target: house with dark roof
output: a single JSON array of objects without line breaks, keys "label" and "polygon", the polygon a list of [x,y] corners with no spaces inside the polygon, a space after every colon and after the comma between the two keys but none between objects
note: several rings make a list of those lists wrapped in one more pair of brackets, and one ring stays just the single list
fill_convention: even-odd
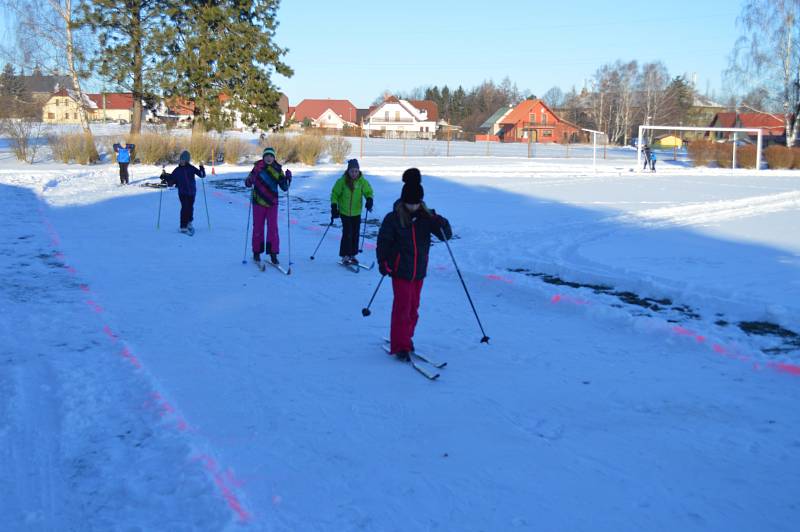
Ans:
[{"label": "house with dark roof", "polygon": [[[716,114],[709,125],[709,127],[744,128],[761,129],[764,143],[781,143],[785,142],[786,134],[785,124],[783,116],[778,114],[760,113],[748,113],[722,112]],[[732,139],[733,132],[708,132],[706,136],[713,133],[715,139],[719,141]],[[748,136],[753,140],[757,139],[757,134],[748,132]],[[741,139],[741,134],[737,137]]]},{"label": "house with dark roof", "polygon": [[504,142],[528,142],[551,143],[559,142],[564,143],[577,141],[580,136],[580,127],[561,118],[540,99],[529,99],[519,103],[511,112],[498,120],[498,127],[497,136]]},{"label": "house with dark roof", "polygon": [[434,139],[436,134],[438,117],[438,107],[435,102],[427,100],[408,100],[400,99],[394,96],[387,96],[380,104],[370,107],[369,112],[363,123],[368,135],[375,132],[387,138],[397,138],[395,137]]},{"label": "house with dark roof", "polygon": [[34,70],[33,75],[23,75],[17,76],[22,83],[26,92],[30,94],[32,99],[43,102],[49,99],[51,95],[61,89],[72,88],[72,81],[69,76],[61,75],[44,75],[38,70]]},{"label": "house with dark roof", "polygon": [[331,129],[342,129],[346,127],[356,127],[358,123],[358,109],[348,100],[320,99],[304,99],[297,106],[289,108],[289,120],[299,123],[307,122],[316,127]]}]

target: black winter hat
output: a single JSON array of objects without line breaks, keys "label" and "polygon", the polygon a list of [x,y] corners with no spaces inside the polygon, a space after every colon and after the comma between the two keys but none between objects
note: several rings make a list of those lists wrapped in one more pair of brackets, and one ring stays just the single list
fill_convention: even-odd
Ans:
[{"label": "black winter hat", "polygon": [[402,181],[407,184],[421,184],[421,174],[418,168],[410,168],[403,172]]},{"label": "black winter hat", "polygon": [[424,196],[424,190],[421,184],[413,182],[408,182],[402,187],[401,198],[402,202],[410,204],[417,204],[421,202]]},{"label": "black winter hat", "polygon": [[355,159],[350,159],[348,162],[347,168],[348,170],[352,168],[359,169],[359,165],[358,160],[354,158]]}]

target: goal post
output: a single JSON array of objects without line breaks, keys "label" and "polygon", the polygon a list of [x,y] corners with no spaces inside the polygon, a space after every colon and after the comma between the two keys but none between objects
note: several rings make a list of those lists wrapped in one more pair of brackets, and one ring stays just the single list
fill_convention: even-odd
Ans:
[{"label": "goal post", "polygon": [[[637,170],[642,168],[641,160],[643,139],[645,130],[680,131],[724,132],[735,132],[757,133],[756,158],[756,171],[760,171],[762,157],[763,135],[762,129],[758,128],[735,128],[713,127],[672,126],[662,126],[640,125],[639,130],[637,148]],[[736,151],[737,147],[734,135],[732,163],[732,168],[736,169]]]}]

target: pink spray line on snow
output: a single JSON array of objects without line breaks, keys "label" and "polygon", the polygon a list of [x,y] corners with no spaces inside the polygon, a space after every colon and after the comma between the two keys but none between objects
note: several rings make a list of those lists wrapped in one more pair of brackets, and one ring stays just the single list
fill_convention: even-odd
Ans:
[{"label": "pink spray line on snow", "polygon": [[[670,333],[676,336],[694,340],[696,343],[707,346],[716,354],[730,359],[748,363],[752,363],[752,369],[759,372],[763,366],[782,373],[785,373],[796,376],[800,376],[800,365],[770,361],[766,362],[760,361],[754,357],[749,355],[743,354],[733,348],[725,346],[721,344],[707,341],[707,336],[682,326],[676,325],[669,328]],[[566,303],[578,306],[581,305],[591,305],[590,301],[561,294],[555,294],[550,300],[552,304],[557,304]]]},{"label": "pink spray line on snow", "polygon": [[[780,372],[800,377],[800,365],[788,363],[769,361],[765,362],[748,355],[740,353],[734,349],[714,342],[708,342],[706,336],[682,326],[676,325],[670,328],[671,333],[677,336],[692,339],[699,344],[708,345],[715,354],[737,361],[751,363],[753,370],[760,371],[765,367]],[[550,299],[551,304],[569,304],[577,306],[585,306],[592,305],[591,301],[581,298],[559,293],[554,295]],[[512,279],[496,274],[488,274],[483,276],[488,280],[510,284],[514,283]],[[440,271],[446,269],[442,264],[435,268]]]},{"label": "pink spray line on snow", "polygon": [[[216,462],[207,455],[201,455],[201,464],[212,479],[221,496],[228,506],[238,517],[240,522],[249,522],[253,517],[245,509],[235,493],[235,489],[241,487],[242,483],[236,479],[229,468],[226,474],[221,474]],[[147,409],[151,407],[155,409],[159,417],[180,432],[186,432],[191,429],[190,425],[164,397],[158,391],[153,391],[143,407]],[[54,247],[60,247],[61,240],[52,224],[47,217],[41,205],[37,205],[43,223]],[[127,345],[122,345],[118,355],[136,370],[143,370],[142,364]],[[102,332],[114,344],[123,343],[120,335],[114,332],[105,322],[102,326]],[[56,250],[53,256],[62,261],[62,267],[72,275],[77,277],[78,271],[66,262],[66,258],[63,252]],[[88,298],[84,301],[95,314],[103,314],[105,309],[92,299]],[[82,282],[79,286],[80,290],[90,296],[92,291],[88,284]]]}]

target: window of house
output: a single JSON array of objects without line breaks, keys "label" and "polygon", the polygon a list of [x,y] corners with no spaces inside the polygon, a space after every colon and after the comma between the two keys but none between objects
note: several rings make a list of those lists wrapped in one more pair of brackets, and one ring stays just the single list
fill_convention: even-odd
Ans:
[{"label": "window of house", "polygon": [[535,112],[531,112],[529,116],[529,122],[532,124],[536,122],[536,116]]},{"label": "window of house", "polygon": [[61,100],[57,99],[55,101],[55,106],[59,106],[60,105],[60,101]]},{"label": "window of house", "polygon": [[385,111],[385,121],[389,121],[389,111]]},{"label": "window of house", "polygon": [[419,129],[420,132],[424,132],[424,129],[421,125]]},{"label": "window of house", "polygon": [[541,120],[542,124],[547,124],[547,116],[544,109],[542,109],[541,116]]},{"label": "window of house", "polygon": [[543,137],[552,137],[553,135],[553,131],[551,130],[543,130],[543,134],[542,132]]},{"label": "window of house", "polygon": [[50,120],[54,120],[55,118],[55,114],[50,112],[47,113],[47,118]]},{"label": "window of house", "polygon": [[395,111],[395,121],[400,121],[400,111]]}]

